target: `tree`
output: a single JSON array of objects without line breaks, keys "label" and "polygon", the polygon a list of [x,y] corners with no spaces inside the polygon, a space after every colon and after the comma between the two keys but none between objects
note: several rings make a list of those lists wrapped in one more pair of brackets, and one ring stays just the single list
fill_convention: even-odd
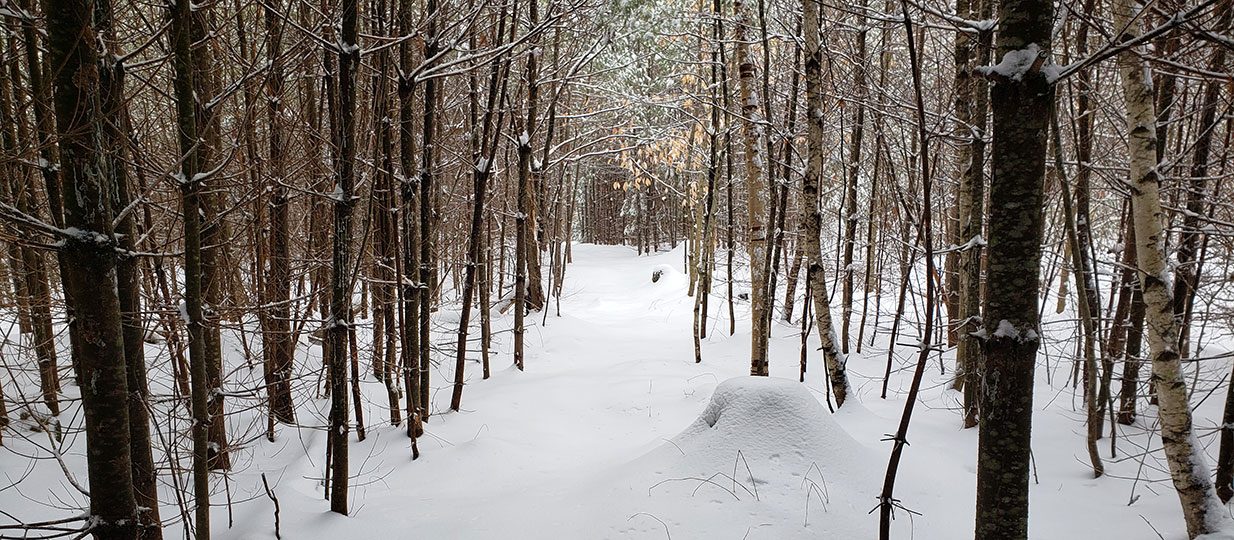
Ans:
[{"label": "tree", "polygon": [[[457,336],[455,374],[451,410],[459,410],[464,383],[465,359],[469,321],[473,297],[477,283],[478,266],[483,264],[482,255],[484,215],[485,209],[484,202],[488,192],[488,182],[499,141],[495,136],[501,132],[501,124],[505,114],[497,111],[505,93],[507,80],[499,56],[495,56],[490,65],[487,99],[482,122],[483,126],[477,134],[473,125],[473,200],[462,300],[462,308]],[[503,7],[495,35],[499,44],[504,35],[507,12]],[[520,164],[524,156],[520,145]]]},{"label": "tree", "polygon": [[821,16],[820,1],[804,0],[802,30],[804,34],[807,126],[807,161],[803,184],[799,223],[807,261],[806,279],[814,310],[816,326],[822,346],[825,367],[832,394],[838,406],[842,406],[847,396],[849,388],[844,357],[838,346],[826,293],[827,289],[819,237],[822,217],[818,199],[820,181],[823,175],[825,145],[824,136],[825,126],[823,114],[823,53],[819,23]]},{"label": "tree", "polygon": [[124,540],[137,538],[139,514],[133,485],[128,410],[128,390],[120,299],[117,290],[116,245],[112,222],[114,217],[110,199],[115,188],[102,166],[104,162],[99,144],[103,113],[98,99],[100,73],[94,21],[95,9],[92,0],[55,0],[46,5],[49,61],[60,68],[52,81],[62,177],[66,192],[73,195],[64,199],[64,224],[68,230],[60,254],[64,292],[73,317],[72,337],[75,374],[80,386],[88,449],[88,482],[95,487],[90,498],[90,513],[94,520],[92,532],[98,540]]},{"label": "tree", "polygon": [[270,71],[266,84],[266,104],[268,128],[268,191],[269,235],[266,256],[268,261],[264,277],[264,302],[269,308],[268,313],[260,319],[263,329],[263,350],[265,377],[271,413],[279,422],[295,423],[294,405],[291,393],[291,380],[294,358],[294,344],[291,340],[290,307],[291,300],[288,190],[284,157],[285,151],[283,123],[283,97],[284,79],[282,51],[283,22],[281,12],[284,3],[276,0],[265,8],[265,25],[269,40],[267,55]]},{"label": "tree", "polygon": [[1028,491],[1034,371],[1039,340],[1038,300],[1042,229],[1043,190],[1049,111],[1053,97],[1052,81],[1041,68],[1048,62],[1054,6],[1045,0],[1004,0],[998,8],[997,50],[1002,60],[998,66],[983,71],[994,79],[990,97],[993,114],[992,174],[990,196],[987,289],[991,292],[984,298],[982,335],[985,360],[981,386],[977,479],[976,534],[978,540],[1028,537]]},{"label": "tree", "polygon": [[195,67],[192,44],[192,12],[189,0],[176,0],[173,7],[171,35],[175,73],[174,85],[181,157],[178,179],[182,193],[182,212],[184,223],[184,301],[183,312],[189,335],[189,341],[193,456],[192,463],[195,504],[195,539],[206,540],[210,539],[210,511],[209,462],[211,454],[209,442],[209,427],[211,423],[208,371],[207,340],[203,305],[202,230],[201,188],[206,175],[201,172],[198,108],[196,101]]},{"label": "tree", "polygon": [[338,54],[338,113],[333,126],[339,153],[335,189],[332,195],[334,207],[334,224],[330,316],[326,327],[328,341],[331,407],[329,417],[329,446],[332,481],[330,488],[331,512],[348,515],[348,488],[349,478],[348,445],[349,431],[347,395],[347,367],[352,310],[351,251],[352,207],[354,203],[355,163],[356,159],[355,130],[356,77],[360,57],[357,22],[359,17],[358,0],[344,0],[342,6],[342,31]]},{"label": "tree", "polygon": [[[158,492],[158,480],[151,447],[150,407],[144,342],[145,334],[142,318],[141,286],[139,260],[133,254],[137,252],[136,212],[126,211],[115,222],[117,238],[123,254],[118,257],[116,270],[117,292],[121,310],[127,388],[129,392],[128,407],[132,479],[140,518],[139,536],[145,540],[162,539]],[[100,73],[100,87],[102,111],[102,130],[107,172],[112,186],[113,208],[129,209],[133,201],[127,166],[129,155],[124,133],[131,131],[128,108],[124,100],[125,66],[119,55],[121,49],[114,31],[114,11],[110,0],[96,0],[95,19],[98,31],[111,54],[102,58]]]},{"label": "tree", "polygon": [[735,0],[734,10],[738,19],[734,26],[735,56],[738,72],[738,98],[741,104],[743,155],[747,197],[747,244],[750,270],[752,343],[751,356],[751,374],[765,376],[769,374],[767,350],[770,327],[767,313],[769,298],[767,269],[763,263],[767,258],[767,231],[763,220],[766,213],[766,181],[765,128],[761,125],[764,118],[754,80],[757,67],[750,51],[748,32],[751,23],[747,5],[743,0]]},{"label": "tree", "polygon": [[[1163,216],[1160,195],[1160,180],[1157,170],[1157,146],[1151,72],[1144,64],[1139,47],[1131,47],[1119,54],[1117,61],[1126,109],[1128,147],[1137,265],[1146,311],[1146,336],[1158,400],[1161,435],[1170,475],[1181,502],[1189,536],[1193,538],[1218,530],[1224,520],[1225,512],[1216,495],[1203,450],[1199,447],[1192,429],[1192,416],[1178,348],[1180,328],[1175,313],[1173,293],[1167,284],[1169,279],[1164,248]],[[1120,42],[1133,42],[1141,35],[1140,24],[1133,1],[1115,0],[1112,10]]]},{"label": "tree", "polygon": [[[516,233],[515,319],[514,324],[515,343],[514,362],[519,371],[524,369],[525,318],[527,311],[543,308],[543,297],[539,273],[540,255],[535,236],[536,232],[535,207],[537,198],[533,178],[535,166],[532,162],[532,140],[537,132],[537,125],[539,88],[538,53],[528,54],[524,75],[526,94],[523,98],[524,117],[513,123],[517,138],[518,170]],[[534,27],[538,22],[538,0],[531,0],[528,4],[530,32],[536,32]]]},{"label": "tree", "polygon": [[[423,287],[420,283],[420,234],[419,175],[415,173],[414,146],[416,135],[414,128],[415,110],[412,43],[405,40],[399,44],[398,94],[399,104],[399,150],[401,175],[400,198],[400,212],[402,236],[402,259],[400,267],[400,315],[401,357],[407,402],[407,433],[412,440],[413,456],[418,456],[418,445],[416,439],[421,433],[424,410],[421,394],[422,371],[427,371],[427,366],[421,364],[421,355],[428,347],[420,347],[420,309]],[[414,27],[411,0],[399,0],[399,32],[410,36]]]},{"label": "tree", "polygon": [[[988,28],[978,34],[975,60],[969,35],[957,36],[957,76],[956,104],[958,120],[967,125],[959,126],[968,142],[957,153],[962,171],[958,191],[958,245],[963,246],[958,255],[958,287],[956,337],[956,371],[955,386],[963,391],[964,427],[969,428],[977,426],[980,376],[979,367],[980,344],[969,335],[981,327],[981,253],[984,242],[982,238],[985,209],[985,154],[989,93],[986,79],[970,75],[973,65],[983,66],[989,62],[992,33]],[[988,20],[993,10],[993,0],[972,0],[971,13],[981,20]]]}]

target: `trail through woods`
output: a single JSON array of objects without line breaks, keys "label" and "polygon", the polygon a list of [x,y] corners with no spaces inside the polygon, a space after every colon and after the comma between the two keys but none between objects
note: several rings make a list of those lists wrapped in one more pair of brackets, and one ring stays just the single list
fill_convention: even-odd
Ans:
[{"label": "trail through woods", "polygon": [[[552,305],[545,325],[540,312],[529,318],[527,370],[519,374],[510,364],[510,314],[497,318],[493,378],[481,381],[479,369],[470,369],[462,411],[448,412],[452,361],[434,369],[433,413],[420,444],[422,457],[413,463],[404,429],[380,423],[382,387],[367,373],[364,378],[369,438],[351,445],[352,496],[350,518],[328,513],[321,486],[326,399],[307,399],[320,362],[320,348],[303,339],[297,350],[299,429],[280,425],[275,443],[258,436],[234,452],[235,467],[224,486],[222,475],[214,475],[213,532],[217,538],[253,540],[274,538],[273,505],[262,488],[263,472],[280,502],[282,538],[575,539],[624,538],[723,539],[870,538],[878,526],[872,510],[889,444],[881,439],[895,428],[915,356],[913,330],[904,332],[887,401],[878,398],[886,350],[886,332],[848,361],[854,396],[837,414],[827,413],[816,337],[811,337],[808,383],[797,384],[800,327],[775,321],[770,349],[772,381],[748,378],[749,324],[739,320],[737,335],[728,337],[721,286],[712,302],[714,330],[703,344],[703,363],[695,364],[688,330],[693,304],[681,266],[681,249],[640,257],[628,247],[575,245],[558,318]],[[1177,498],[1167,481],[1158,440],[1140,425],[1120,427],[1119,457],[1108,461],[1108,477],[1093,481],[1085,456],[1083,399],[1064,383],[1070,364],[1057,365],[1059,347],[1048,336],[1073,330],[1047,317],[1035,404],[1031,532],[1032,538],[1156,538],[1153,527],[1168,539],[1185,537]],[[896,511],[895,538],[946,539],[961,537],[973,524],[976,430],[961,430],[960,394],[950,389],[952,352],[945,353],[946,374],[940,373],[938,359],[932,357],[896,493],[906,510]],[[53,517],[59,511],[42,505],[82,497],[67,486],[55,460],[29,461],[20,455],[46,440],[27,431],[28,439],[8,442],[18,451],[0,454],[6,484],[22,477],[51,490],[0,491],[0,508],[20,515]],[[1211,419],[1219,417],[1219,401],[1206,399],[1196,414],[1200,442],[1216,452]],[[239,379],[248,376],[235,334],[224,337],[229,366]],[[447,343],[458,314],[447,305],[436,322],[435,342]],[[78,440],[63,459],[74,474],[84,474],[84,441]],[[236,433],[264,420],[256,410],[228,418]],[[163,483],[161,501],[174,505],[172,488]],[[182,537],[180,522],[169,523],[168,538]],[[1204,370],[1227,371],[1226,361],[1213,361]],[[721,410],[707,408],[719,386]],[[229,513],[222,492],[228,490],[233,504]],[[738,317],[748,317],[748,306],[738,304]],[[1142,420],[1153,423],[1156,414],[1147,410]],[[169,381],[152,381],[157,392]],[[1146,444],[1154,453],[1142,461]],[[1109,437],[1100,446],[1108,457]]]}]

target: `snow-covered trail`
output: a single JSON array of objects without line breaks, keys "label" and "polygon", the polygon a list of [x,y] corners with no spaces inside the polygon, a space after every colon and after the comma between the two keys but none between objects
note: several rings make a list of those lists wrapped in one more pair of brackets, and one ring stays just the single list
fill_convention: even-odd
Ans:
[{"label": "snow-covered trail", "polygon": [[[302,500],[282,501],[283,509],[299,515],[286,523],[306,523],[329,538],[408,528],[428,538],[540,537],[580,524],[579,517],[566,510],[547,507],[571,503],[566,496],[587,479],[663,444],[698,415],[718,382],[749,369],[740,362],[694,364],[690,328],[691,298],[685,296],[686,277],[680,274],[680,252],[638,258],[629,247],[574,246],[574,261],[567,270],[560,318],[551,304],[546,325],[541,312],[528,317],[526,371],[521,373],[512,366],[509,314],[494,321],[495,337],[491,379],[482,381],[479,363],[469,362],[462,411],[448,412],[452,359],[433,372],[434,411],[421,441],[422,459],[410,463],[407,440],[399,429],[375,424],[382,414],[374,382],[368,412],[370,439],[351,448],[355,484],[366,484],[353,494],[353,518],[343,519],[322,514],[321,489],[307,478],[320,478],[322,436],[312,439],[307,459],[298,440],[287,441],[283,452],[260,450],[253,466],[287,470],[282,481],[299,487],[293,491]],[[273,520],[267,507],[244,519],[250,526],[233,528],[228,534],[237,538],[266,538]],[[458,313],[446,311],[435,317],[436,322],[452,328]],[[650,275],[656,267],[665,270],[661,280],[652,284]]]},{"label": "snow-covered trail", "polygon": [[[496,334],[492,378],[481,381],[479,364],[469,362],[462,411],[447,412],[452,372],[447,362],[433,374],[435,412],[427,425],[428,435],[421,439],[422,458],[411,464],[406,440],[399,429],[375,424],[382,414],[378,390],[370,380],[369,440],[352,445],[353,482],[362,486],[354,492],[352,518],[325,515],[319,485],[323,437],[312,438],[307,459],[298,438],[259,446],[252,464],[280,475],[298,500],[281,500],[285,522],[326,537],[353,537],[406,528],[430,538],[521,538],[660,537],[666,529],[647,515],[635,516],[651,484],[629,484],[630,463],[664,445],[698,417],[719,381],[748,374],[748,306],[738,304],[738,334],[729,336],[722,294],[713,298],[714,328],[704,346],[704,363],[694,364],[691,331],[692,298],[685,295],[689,279],[681,273],[681,250],[640,257],[627,247],[576,245],[566,279],[559,317],[551,304],[546,324],[541,313],[528,320],[526,371],[521,373],[511,366],[511,333]],[[799,367],[796,328],[782,327],[786,337],[773,343],[773,374],[795,378]],[[269,504],[249,504],[254,508],[225,537],[266,538],[272,530]],[[674,537],[692,537],[691,529],[709,529],[683,523],[669,526]],[[793,523],[801,522],[807,493],[803,490],[791,511]],[[449,328],[457,319],[457,313],[444,312],[435,319]],[[750,538],[783,537],[783,532],[752,532]],[[494,329],[509,328],[508,315]],[[663,274],[654,284],[650,278],[657,269]],[[806,536],[820,532],[799,527]]]},{"label": "snow-covered trail", "polygon": [[[721,489],[695,481],[684,489],[659,487],[656,482],[675,475],[731,473],[736,463],[726,456],[687,458],[674,438],[699,417],[720,381],[748,374],[748,304],[738,304],[737,334],[729,336],[722,289],[712,301],[713,329],[703,347],[704,363],[694,364],[690,322],[693,299],[685,295],[688,279],[681,272],[681,250],[639,257],[628,247],[577,245],[566,277],[560,317],[552,304],[545,324],[541,312],[528,320],[526,372],[511,367],[511,333],[496,334],[492,378],[481,381],[479,363],[469,363],[462,411],[448,412],[452,359],[433,372],[434,412],[421,443],[422,458],[412,464],[402,430],[377,423],[383,412],[376,383],[367,380],[369,439],[352,445],[353,493],[351,518],[328,514],[319,484],[325,440],[318,432],[284,430],[277,444],[258,443],[246,469],[232,476],[235,497],[258,497],[238,507],[236,526],[226,530],[223,512],[214,513],[221,538],[272,539],[271,504],[261,499],[259,469],[277,478],[285,538],[421,537],[426,538],[667,538],[872,538],[877,525],[873,509],[889,447],[882,439],[898,422],[908,381],[911,347],[899,346],[889,400],[878,399],[887,348],[885,332],[848,362],[856,397],[833,417],[857,443],[832,457],[827,446],[811,449],[828,479],[859,468],[852,481],[834,481],[825,511],[805,487],[782,481],[780,494],[761,477],[806,473],[780,463],[779,452],[745,456],[764,490],[759,501],[735,501]],[[1107,464],[1111,477],[1094,481],[1084,461],[1082,413],[1072,410],[1071,388],[1056,381],[1049,387],[1040,368],[1033,442],[1036,464],[1031,529],[1033,538],[1155,538],[1154,527],[1169,539],[1183,534],[1176,499],[1158,471],[1145,471],[1127,453],[1148,440],[1141,428],[1120,444],[1124,458]],[[945,539],[966,537],[973,523],[976,430],[960,430],[956,394],[947,389],[949,378],[932,362],[911,429],[896,494],[915,515],[899,512],[895,524],[896,538]],[[772,376],[797,378],[800,329],[777,321],[771,346]],[[822,403],[822,376],[812,336],[808,390]],[[445,310],[434,317],[444,330],[454,326],[458,313]],[[493,322],[495,330],[510,328],[509,313]],[[1154,478],[1154,482],[1132,481],[1139,474]],[[737,442],[759,448],[766,440]],[[664,272],[656,284],[650,278],[656,269]]]}]

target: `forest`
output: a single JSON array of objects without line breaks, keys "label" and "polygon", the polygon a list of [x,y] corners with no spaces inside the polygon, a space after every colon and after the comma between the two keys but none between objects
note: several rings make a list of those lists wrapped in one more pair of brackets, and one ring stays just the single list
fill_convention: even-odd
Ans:
[{"label": "forest", "polygon": [[1234,539],[1234,208],[1226,184],[1234,175],[1234,0],[0,0],[0,539],[242,540],[388,537],[574,539]]}]

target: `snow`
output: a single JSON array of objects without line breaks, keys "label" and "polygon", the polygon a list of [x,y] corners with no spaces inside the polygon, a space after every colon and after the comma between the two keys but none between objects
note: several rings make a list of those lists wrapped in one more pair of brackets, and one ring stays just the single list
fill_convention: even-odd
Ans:
[{"label": "snow", "polygon": [[961,246],[958,246],[958,250],[963,251],[967,251],[979,247],[983,247],[988,244],[982,235],[978,234],[973,237]]},{"label": "snow", "polygon": [[[461,412],[448,412],[452,360],[431,368],[433,415],[420,442],[421,458],[413,462],[403,428],[383,422],[384,387],[365,372],[362,381],[368,438],[360,443],[351,429],[351,517],[329,513],[321,487],[328,399],[313,399],[321,351],[302,334],[295,365],[298,427],[277,425],[275,443],[264,440],[264,409],[240,397],[263,381],[261,366],[246,368],[238,331],[224,330],[229,420],[235,466],[226,481],[214,474],[213,535],[220,540],[274,539],[273,506],[261,485],[263,472],[280,502],[283,539],[386,538],[394,531],[414,531],[416,537],[465,539],[738,539],[873,538],[878,528],[875,507],[891,445],[885,438],[898,424],[917,351],[908,344],[922,340],[910,323],[902,328],[887,400],[878,399],[889,347],[885,329],[846,361],[853,387],[847,404],[830,414],[815,331],[810,333],[808,381],[798,384],[799,326],[774,322],[769,347],[772,378],[749,378],[749,304],[738,304],[737,333],[729,336],[724,284],[717,280],[702,364],[694,362],[690,327],[694,298],[687,296],[688,276],[682,272],[683,248],[639,258],[632,248],[575,244],[560,309],[528,317],[526,372],[511,368],[511,313],[494,311],[493,377],[482,381],[478,364],[469,361]],[[1073,347],[1074,313],[1048,314],[1041,326],[1043,338],[1034,403],[1030,538],[1156,538],[1155,529],[1169,540],[1186,538],[1178,501],[1163,470],[1154,410],[1142,407],[1137,425],[1119,427],[1118,458],[1106,460],[1108,476],[1094,480],[1086,463],[1082,406],[1076,408],[1066,376]],[[896,485],[895,497],[919,516],[897,511],[893,539],[948,540],[972,534],[977,431],[960,429],[959,394],[950,389],[952,352],[946,351],[947,373],[939,372],[937,353],[930,359]],[[55,459],[31,460],[28,455],[49,456],[47,440],[13,411],[0,454],[1,486],[21,480],[20,489],[0,489],[0,508],[27,521],[65,518],[86,499],[69,485]],[[1220,419],[1221,399],[1209,399],[1196,407],[1199,447],[1216,453],[1214,419]],[[171,369],[165,344],[147,344],[155,396],[170,395]],[[162,437],[181,437],[178,453],[187,466],[187,419],[183,405],[165,399],[155,404],[155,417],[166,419],[171,406],[182,420]],[[161,498],[168,538],[183,537],[170,476],[162,477]],[[85,482],[84,437],[66,437],[62,452],[67,470]],[[435,341],[451,338],[459,310],[447,301],[435,315]],[[1213,383],[1229,372],[1231,358],[1187,364]],[[371,321],[355,321],[365,364]],[[26,373],[21,387],[28,397],[37,393],[36,374]],[[1027,337],[1029,333],[1001,320],[996,330]],[[63,418],[80,418],[77,402],[67,402]],[[19,395],[11,380],[2,377],[6,397]],[[73,399],[79,391],[68,378],[64,392]],[[749,292],[740,274],[734,293]],[[0,333],[16,323],[0,318]],[[1101,440],[1102,454],[1108,456],[1109,438]]]},{"label": "snow", "polygon": [[[1044,53],[1038,44],[1030,43],[1026,48],[1005,53],[999,63],[994,66],[979,66],[976,71],[986,76],[995,75],[1020,82]],[[1058,79],[1062,71],[1059,67],[1052,64],[1044,64],[1042,68],[1049,82],[1053,82]]]},{"label": "snow", "polygon": [[1004,319],[999,321],[994,336],[995,338],[1019,339],[1019,331],[1007,320]]},{"label": "snow", "polygon": [[341,36],[337,39],[335,44],[341,54],[348,55],[359,53],[361,50],[358,44],[354,43],[347,43]]},{"label": "snow", "polygon": [[[815,397],[796,380],[743,376],[719,383],[701,415],[678,436],[622,469],[632,488],[640,483],[650,484],[647,499],[626,501],[628,511],[653,513],[665,522],[689,524],[682,532],[698,538],[720,538],[734,531],[757,531],[757,538],[866,537],[872,532],[868,517],[869,497],[879,486],[880,458],[849,435]],[[653,522],[646,532],[651,535],[656,527]]]}]

